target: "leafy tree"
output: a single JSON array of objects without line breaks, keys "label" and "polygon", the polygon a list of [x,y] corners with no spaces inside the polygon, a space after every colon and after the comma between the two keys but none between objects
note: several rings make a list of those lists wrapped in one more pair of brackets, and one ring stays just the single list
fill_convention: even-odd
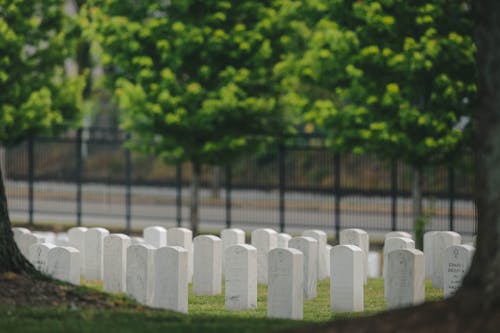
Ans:
[{"label": "leafy tree", "polygon": [[[411,165],[414,171],[413,195],[415,229],[423,231],[422,192],[424,168],[431,164],[450,162],[461,153],[470,140],[470,126],[466,126],[471,114],[475,96],[474,46],[472,38],[472,23],[471,12],[466,1],[453,1],[437,0],[422,2],[410,2],[401,0],[327,1],[318,0],[307,3],[289,0],[284,2],[280,15],[282,23],[293,27],[288,37],[290,53],[275,69],[305,112],[305,119],[329,135],[333,149],[373,153],[388,160],[399,159]],[[418,245],[422,246],[420,234]]]},{"label": "leafy tree", "polygon": [[271,136],[278,136],[288,131],[291,119],[279,104],[277,87],[272,80],[272,67],[278,61],[279,53],[275,47],[277,33],[273,24],[276,14],[269,1],[140,1],[110,1],[94,1],[94,6],[90,8],[92,20],[89,25],[90,30],[104,50],[102,60],[107,69],[110,85],[116,89],[116,97],[123,111],[122,128],[132,133],[131,146],[140,151],[163,157],[167,162],[176,163],[187,161],[192,162],[191,207],[191,227],[196,234],[198,227],[198,189],[202,164],[222,164],[246,150],[253,149]]},{"label": "leafy tree", "polygon": [[[0,48],[2,52],[0,59],[0,143],[6,145],[18,142],[29,136],[41,133],[60,130],[78,119],[80,98],[84,83],[81,77],[69,77],[65,75],[64,62],[70,54],[66,45],[67,41],[65,37],[66,20],[62,0],[46,0],[40,1],[26,0],[12,1],[0,0]],[[2,172],[0,168],[0,272],[11,271],[17,272],[26,271],[32,272],[34,269],[20,253],[13,239]]]}]

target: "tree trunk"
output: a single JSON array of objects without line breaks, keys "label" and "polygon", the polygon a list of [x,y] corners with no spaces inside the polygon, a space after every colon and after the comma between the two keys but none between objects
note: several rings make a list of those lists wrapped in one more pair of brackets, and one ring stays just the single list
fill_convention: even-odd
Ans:
[{"label": "tree trunk", "polygon": [[416,248],[421,249],[423,248],[423,235],[425,227],[425,219],[423,213],[423,200],[422,196],[423,180],[423,171],[422,167],[413,167],[413,179],[412,192],[413,214],[414,229],[416,241]]},{"label": "tree trunk", "polygon": [[470,271],[463,284],[464,289],[479,289],[482,295],[485,308],[496,306],[500,305],[500,0],[486,0],[484,1],[472,1],[476,25],[475,37],[477,48],[478,97],[478,113],[476,133],[476,201],[478,216],[478,241],[474,259]]},{"label": "tree trunk", "polygon": [[11,224],[9,216],[6,192],[2,174],[2,170],[0,167],[0,273],[10,272],[21,273],[28,273],[33,274],[37,273],[36,269],[31,264],[21,253],[14,240],[13,233],[11,229]]},{"label": "tree trunk", "polygon": [[4,175],[3,179],[4,181],[7,177],[5,161],[6,155],[6,150],[4,146],[0,145],[0,169],[3,171]]},{"label": "tree trunk", "polygon": [[192,161],[192,177],[190,187],[190,194],[191,198],[190,203],[190,217],[191,229],[194,235],[198,234],[199,216],[198,210],[199,208],[199,190],[201,174],[201,164],[197,161]]}]

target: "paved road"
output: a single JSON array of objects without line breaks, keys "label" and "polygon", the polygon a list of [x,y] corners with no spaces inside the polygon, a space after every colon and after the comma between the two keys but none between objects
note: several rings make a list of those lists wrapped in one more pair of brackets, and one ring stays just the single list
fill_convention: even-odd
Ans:
[{"label": "paved road", "polygon": [[[285,209],[285,231],[294,234],[310,228],[318,228],[334,235],[334,196],[292,192],[286,194]],[[249,231],[259,227],[272,227],[279,231],[279,220],[278,193],[270,191],[234,190],[231,194],[233,205],[231,212],[232,226]],[[82,217],[82,225],[125,227],[125,187],[96,184],[86,184],[83,188]],[[131,223],[133,229],[141,229],[150,225],[162,225],[169,227],[176,226],[175,188],[134,187],[132,192]],[[341,228],[355,227],[367,230],[372,237],[380,237],[391,228],[391,198],[350,196],[342,198],[340,221]],[[35,186],[34,222],[50,221],[64,223],[76,223],[76,187],[72,184],[48,183],[37,182]],[[218,200],[212,199],[210,190],[202,190],[201,195],[203,204],[200,208],[200,230],[217,230],[225,227],[226,216],[224,190]],[[28,221],[27,183],[7,181],[11,218],[15,221]],[[458,201],[455,204],[455,230],[467,236],[473,234],[475,229],[472,202]],[[449,225],[447,213],[448,200],[436,200],[427,204],[434,206],[436,212],[428,228],[436,230],[447,230]],[[412,230],[411,209],[410,199],[402,198],[398,200],[397,226],[399,230]],[[187,206],[188,190],[184,188],[183,193],[184,206],[182,212],[184,226],[188,226],[189,211]]]}]

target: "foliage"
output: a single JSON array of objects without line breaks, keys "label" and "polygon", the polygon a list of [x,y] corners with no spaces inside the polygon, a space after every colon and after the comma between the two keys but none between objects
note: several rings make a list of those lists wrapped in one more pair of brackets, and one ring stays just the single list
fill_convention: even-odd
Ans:
[{"label": "foliage", "polygon": [[271,6],[272,1],[163,1],[93,1],[89,9],[91,20],[81,19],[92,37],[102,46],[102,60],[108,73],[109,83],[115,90],[117,99],[123,111],[122,127],[133,134],[131,142],[133,147],[144,152],[160,156],[169,161],[196,161],[200,163],[220,163],[248,149],[253,149],[260,139],[287,132],[291,121],[280,106],[277,98],[279,90],[272,80],[272,67],[278,60],[279,53],[274,49],[276,32],[273,23],[276,12]]},{"label": "foliage", "polygon": [[24,0],[14,1],[0,0],[0,48],[2,52],[0,59],[0,143],[7,143],[16,142],[30,135],[60,129],[72,122],[79,119],[79,109],[81,101],[81,93],[84,83],[82,77],[76,76],[66,76],[64,66],[65,61],[71,54],[67,44],[66,32],[69,28],[69,22],[64,14],[62,0],[46,0],[42,1]]},{"label": "foliage", "polygon": [[467,2],[437,0],[422,2],[409,2],[400,0],[328,1],[317,0],[306,2],[285,0],[280,12],[281,24],[291,26],[289,35],[284,37],[288,40],[288,56],[275,68],[299,106],[304,112],[305,118],[330,136],[334,149],[358,152],[371,152],[388,159],[397,158],[415,166],[446,161],[470,142],[465,117],[471,117],[475,96],[474,45],[472,39],[472,20]]}]

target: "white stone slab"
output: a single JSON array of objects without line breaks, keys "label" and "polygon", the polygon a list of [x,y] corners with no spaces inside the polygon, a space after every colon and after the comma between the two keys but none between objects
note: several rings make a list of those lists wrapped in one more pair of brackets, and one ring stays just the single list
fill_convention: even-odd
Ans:
[{"label": "white stone slab", "polygon": [[459,245],[461,242],[461,237],[458,233],[450,231],[440,231],[435,234],[433,238],[434,239],[433,250],[434,250],[433,261],[432,284],[434,288],[444,288],[444,261],[445,251],[447,247],[454,245]]},{"label": "white stone slab", "polygon": [[14,227],[13,229],[12,227],[13,236],[16,243],[16,244],[21,252],[22,252],[21,247],[22,246],[20,242],[21,236],[22,235],[26,234],[30,234],[31,232],[29,229],[21,227]]},{"label": "white stone slab", "polygon": [[473,246],[469,245],[453,245],[445,249],[444,264],[444,297],[450,297],[460,288],[463,278],[468,271],[470,267],[475,250]]},{"label": "white stone slab", "polygon": [[269,252],[269,262],[268,266],[269,270],[267,297],[267,316],[271,318],[277,318],[294,319],[299,320],[303,318],[303,254],[298,250],[290,248],[286,249],[280,248],[275,248]]},{"label": "white stone slab", "polygon": [[434,265],[433,261],[434,259],[434,238],[437,233],[437,231],[431,231],[424,233],[423,246],[423,247],[425,266],[425,277],[428,278],[432,278]]},{"label": "white stone slab", "polygon": [[368,255],[368,263],[369,267],[368,272],[368,276],[371,278],[379,278],[381,275],[381,256],[379,252],[371,251],[370,251]]},{"label": "white stone slab", "polygon": [[415,249],[415,243],[412,239],[408,238],[396,237],[387,238],[384,243],[383,253],[384,257],[383,262],[383,266],[384,288],[384,295],[387,299],[388,295],[387,294],[389,280],[386,278],[387,274],[388,257],[389,253],[395,250],[404,249]]},{"label": "white stone slab", "polygon": [[249,310],[257,308],[257,249],[251,245],[243,244],[236,244],[227,248],[224,253],[226,265],[225,278],[225,310]]},{"label": "white stone slab", "polygon": [[330,280],[330,307],[332,312],[356,312],[364,310],[364,257],[362,249],[354,245],[337,245],[332,248],[331,257],[331,268],[332,270]]},{"label": "white stone slab", "polygon": [[277,244],[277,233],[275,230],[267,228],[257,229],[251,232],[251,245],[257,249],[257,265],[258,283],[267,284],[268,272],[268,254],[270,250],[276,248]]},{"label": "white stone slab", "polygon": [[148,244],[137,244],[135,245],[130,245],[127,249],[126,276],[126,286],[127,294],[140,303],[146,305],[152,305],[152,300],[154,284],[154,265],[153,260],[155,248]]},{"label": "white stone slab", "polygon": [[167,245],[167,231],[164,227],[158,226],[152,226],[145,228],[143,231],[143,238],[146,243],[155,247],[156,248],[162,247]]},{"label": "white stone slab", "polygon": [[79,285],[80,283],[80,254],[78,250],[72,247],[65,247],[55,246],[48,251],[48,274],[55,278],[72,284]]},{"label": "white stone slab", "polygon": [[149,245],[149,244],[145,242],[145,241],[142,237],[132,236],[134,237],[130,237],[130,245],[136,245],[140,244],[145,245]]},{"label": "white stone slab", "polygon": [[43,240],[41,237],[34,234],[30,232],[31,233],[22,233],[19,237],[19,242],[20,246],[18,246],[21,252],[25,258],[29,260],[30,256],[30,247],[34,244],[43,242]]},{"label": "white stone slab", "polygon": [[185,248],[178,246],[162,247],[156,250],[154,256],[154,275],[153,296],[152,301],[154,307],[171,310],[183,313],[188,313],[188,252]]},{"label": "white stone slab", "polygon": [[317,276],[318,280],[322,280],[326,279],[329,275],[327,269],[327,265],[326,261],[327,259],[326,255],[327,235],[324,231],[318,230],[312,229],[314,230],[305,230],[301,235],[314,238],[319,243],[317,244],[318,248],[318,271]]},{"label": "white stone slab", "polygon": [[188,251],[188,281],[192,283],[193,275],[193,239],[192,230],[185,228],[169,228],[167,235],[167,244],[170,246],[178,246],[182,247]]},{"label": "white stone slab", "polygon": [[364,283],[367,284],[368,270],[368,264],[369,242],[369,236],[367,232],[361,229],[352,228],[350,229],[345,229],[340,232],[339,243],[341,245],[353,245],[357,246],[363,250],[363,267]]},{"label": "white stone slab", "polygon": [[41,242],[43,243],[47,243],[54,244],[55,246],[56,240],[56,234],[53,232],[38,231],[34,231],[33,234],[34,234],[41,238]]},{"label": "white stone slab", "polygon": [[327,273],[327,277],[330,277],[331,275],[331,251],[333,247],[332,245],[326,244],[325,250],[326,268]]},{"label": "white stone slab", "polygon": [[67,231],[70,246],[79,250],[80,254],[80,266],[81,274],[84,275],[85,259],[85,234],[89,228],[86,227],[73,227]]},{"label": "white stone slab", "polygon": [[110,234],[104,238],[103,245],[103,289],[108,292],[113,292],[117,293],[122,292],[126,292],[126,267],[127,249],[130,245],[130,239],[127,235],[121,234]]},{"label": "white stone slab", "polygon": [[401,249],[392,251],[388,254],[387,281],[388,279],[386,296],[388,309],[400,308],[415,305],[424,302],[425,298],[424,256],[421,251],[414,249]]},{"label": "white stone slab", "polygon": [[314,238],[305,236],[291,238],[289,242],[289,248],[293,248],[298,250],[302,252],[303,256],[303,264],[304,262],[303,271],[303,280],[304,299],[314,299],[317,295],[317,279],[318,249],[317,251],[318,242]]},{"label": "white stone slab", "polygon": [[[227,229],[223,229],[220,234],[220,237],[222,241],[223,245],[223,253],[225,253],[226,249],[233,245],[244,244],[245,242],[245,233],[242,229],[236,228],[229,228]],[[223,255],[222,258],[222,274],[224,277],[225,271],[225,255]]]},{"label": "white stone slab", "polygon": [[30,246],[30,251],[29,260],[37,270],[45,274],[48,274],[48,254],[49,250],[55,247],[55,245],[48,243],[36,243]]},{"label": "white stone slab", "polygon": [[410,233],[402,231],[393,231],[385,234],[385,239],[396,237],[401,238],[407,238],[412,239],[412,235]]},{"label": "white stone slab", "polygon": [[289,241],[292,239],[292,236],[287,233],[278,233],[277,236],[277,247],[280,248],[288,248]]},{"label": "white stone slab", "polygon": [[194,238],[194,255],[193,288],[193,293],[199,295],[217,295],[221,294],[221,284],[222,274],[221,269],[222,245],[222,241],[219,237],[211,235],[202,235]]},{"label": "white stone slab", "polygon": [[103,276],[103,245],[104,237],[109,236],[109,231],[103,228],[89,228],[85,233],[84,250],[85,254],[84,258],[85,262],[84,273],[84,278],[87,280],[102,280]]}]

